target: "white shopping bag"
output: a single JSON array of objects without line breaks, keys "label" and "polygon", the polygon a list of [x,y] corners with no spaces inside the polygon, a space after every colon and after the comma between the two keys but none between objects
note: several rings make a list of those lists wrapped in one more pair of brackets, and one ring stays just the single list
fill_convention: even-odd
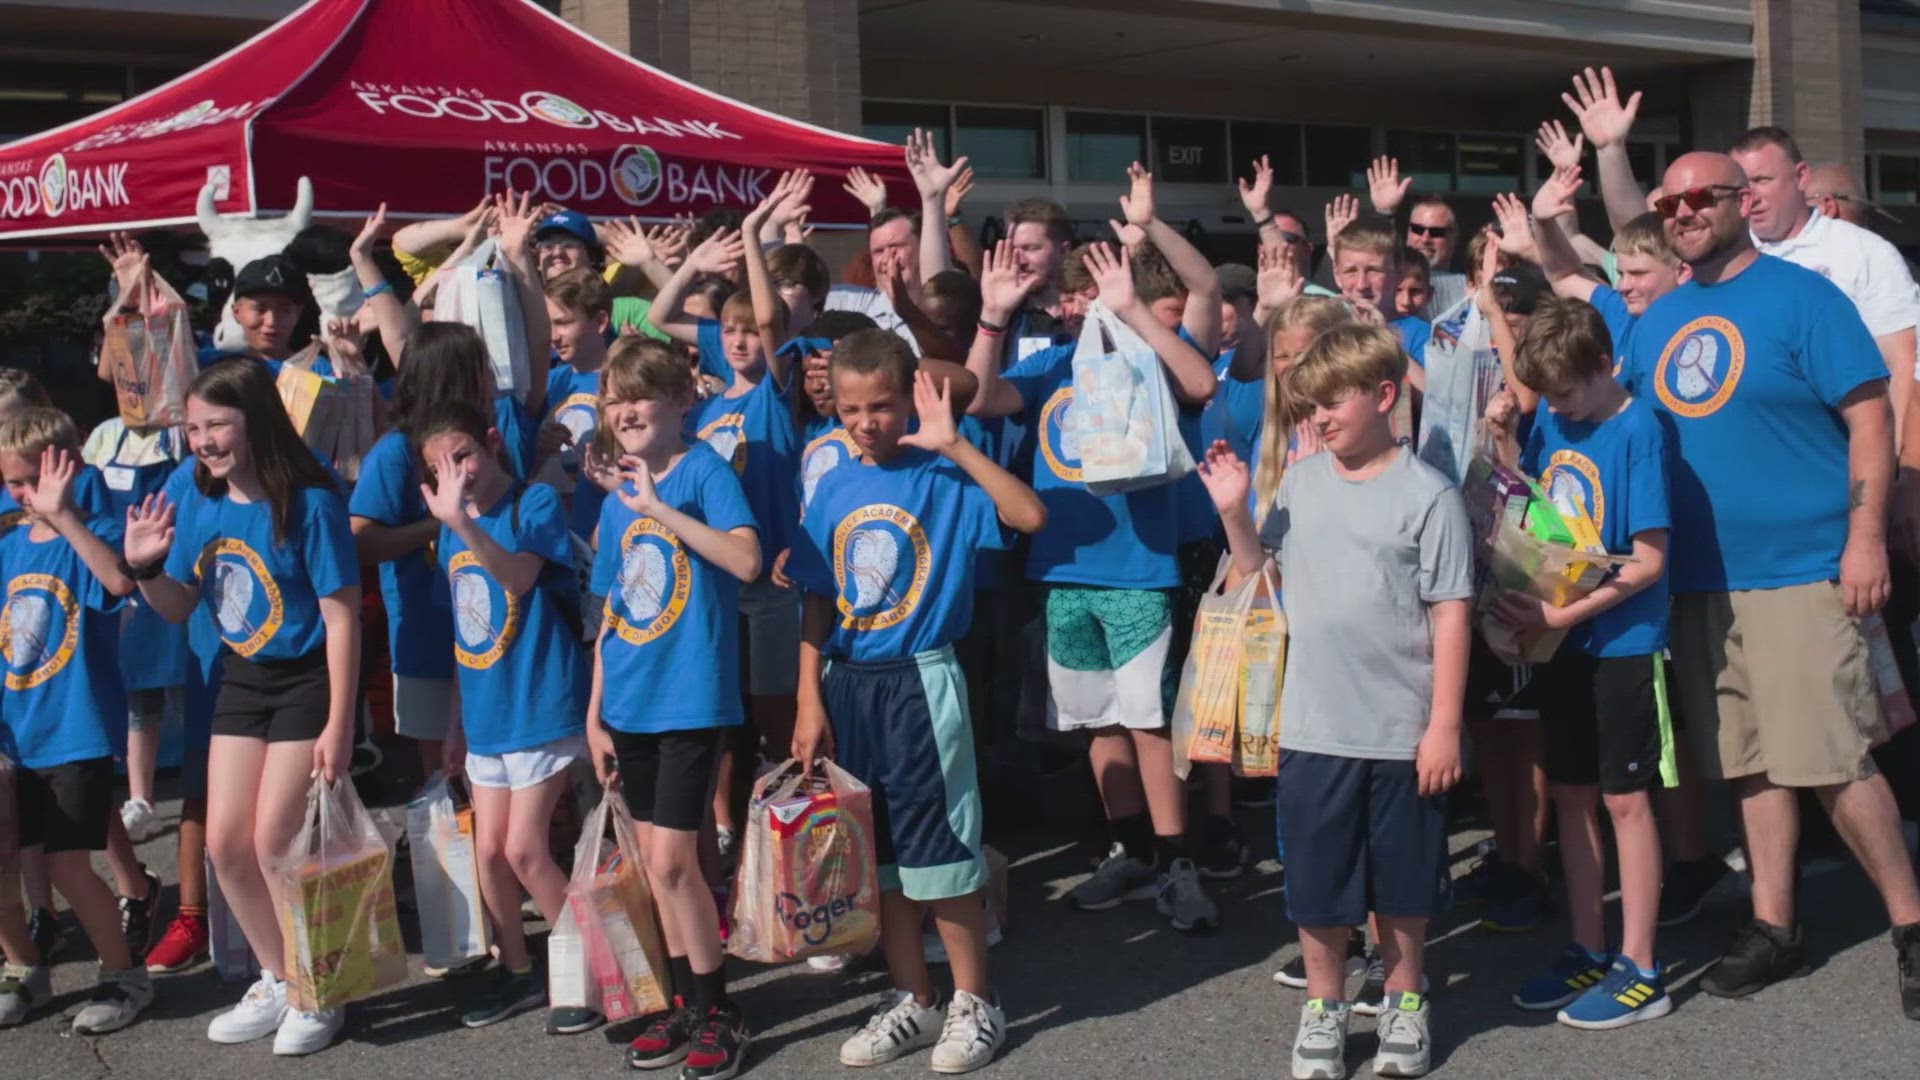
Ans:
[{"label": "white shopping bag", "polygon": [[474,840],[472,807],[457,804],[445,775],[436,772],[406,807],[406,825],[419,920],[421,949],[426,967],[451,970],[470,959],[488,956],[489,926],[482,897]]},{"label": "white shopping bag", "polygon": [[499,268],[497,243],[489,240],[479,245],[466,259],[444,271],[448,277],[439,290],[433,314],[436,320],[460,322],[474,328],[486,342],[497,388],[525,403],[530,389],[531,369],[525,326],[516,287],[510,276]]},{"label": "white shopping bag", "polygon": [[1420,458],[1441,471],[1457,484],[1463,481],[1474,452],[1473,437],[1490,399],[1504,384],[1502,369],[1492,342],[1491,327],[1469,296],[1444,313],[1433,323],[1433,333],[1425,351],[1425,389],[1417,449]]},{"label": "white shopping bag", "polygon": [[1160,361],[1150,346],[1096,299],[1089,307],[1073,359],[1074,401],[1068,417],[1078,441],[1083,482],[1091,493],[1102,495],[1152,487],[1174,481],[1193,471],[1194,463],[1178,429],[1178,410]]}]

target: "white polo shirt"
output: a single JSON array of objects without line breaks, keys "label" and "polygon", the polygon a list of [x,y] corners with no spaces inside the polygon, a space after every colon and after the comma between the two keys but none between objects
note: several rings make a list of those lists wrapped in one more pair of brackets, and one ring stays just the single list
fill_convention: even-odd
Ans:
[{"label": "white polo shirt", "polygon": [[[1920,325],[1920,289],[1896,247],[1874,233],[1845,221],[1815,213],[1795,237],[1771,243],[1754,238],[1757,249],[1819,273],[1841,289],[1855,305],[1872,335],[1877,338]],[[1920,364],[1916,365],[1915,377],[1920,379]]]}]

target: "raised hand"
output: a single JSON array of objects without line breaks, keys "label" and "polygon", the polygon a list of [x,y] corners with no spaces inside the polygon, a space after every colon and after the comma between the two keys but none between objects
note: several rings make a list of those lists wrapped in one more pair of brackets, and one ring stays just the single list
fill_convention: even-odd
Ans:
[{"label": "raised hand", "polygon": [[351,244],[349,250],[350,261],[357,267],[364,265],[371,266],[375,244],[386,225],[386,203],[382,202],[374,214],[365,221],[361,229]]},{"label": "raised hand", "polygon": [[1326,206],[1325,211],[1326,236],[1329,246],[1345,227],[1357,219],[1359,212],[1358,200],[1350,194],[1336,195]]},{"label": "raised hand", "polygon": [[1393,215],[1405,197],[1413,181],[1411,173],[1403,179],[1400,175],[1397,159],[1383,156],[1374,160],[1368,167],[1367,174],[1370,201],[1376,213],[1386,216]]},{"label": "raised hand", "polygon": [[802,167],[783,174],[770,195],[749,215],[743,226],[743,234],[755,235],[764,243],[781,237],[789,224],[804,217],[811,209],[806,202],[814,183],[813,174]]},{"label": "raised hand", "polygon": [[41,450],[39,477],[29,498],[33,512],[43,519],[50,519],[72,506],[71,499],[72,486],[78,471],[78,462],[74,455],[62,447],[50,445]]},{"label": "raised hand", "polygon": [[991,249],[984,253],[981,281],[982,305],[982,318],[994,323],[1003,323],[1026,299],[1040,283],[1039,275],[1022,268],[1010,240],[1002,239]]},{"label": "raised hand", "polygon": [[1295,264],[1279,246],[1262,245],[1258,252],[1256,286],[1256,321],[1263,321],[1287,301],[1302,294],[1306,283]]},{"label": "raised hand", "polygon": [[1111,246],[1104,243],[1095,243],[1089,246],[1085,259],[1085,263],[1097,287],[1099,300],[1111,311],[1118,312],[1133,305],[1138,300],[1132,279],[1130,257],[1123,247],[1116,256]]},{"label": "raised hand", "polygon": [[618,462],[600,453],[590,441],[582,455],[582,472],[604,492],[613,493],[620,488],[622,481],[618,468]]},{"label": "raised hand", "polygon": [[885,208],[887,201],[887,191],[884,183],[861,167],[856,166],[849,169],[842,188],[868,209],[870,216],[878,213]]},{"label": "raised hand", "polygon": [[364,346],[365,334],[355,317],[343,319],[328,317],[324,323],[320,334],[337,375],[357,377],[367,371]]},{"label": "raised hand", "polygon": [[[1130,250],[1137,250],[1147,243],[1146,231],[1141,227],[1118,219],[1109,219],[1109,227],[1121,245]],[[1123,195],[1122,202],[1126,201]]]},{"label": "raised hand", "polygon": [[1515,194],[1503,193],[1495,197],[1493,208],[1501,230],[1498,239],[1498,244],[1501,251],[1517,257],[1527,257],[1533,250],[1530,219],[1526,205]]},{"label": "raised hand", "polygon": [[1501,267],[1503,253],[1498,242],[1490,242],[1483,245],[1482,255],[1476,280],[1475,304],[1487,319],[1503,318],[1503,313],[1493,292],[1493,281]]},{"label": "raised hand", "polygon": [[[619,475],[626,483],[616,490],[616,495],[631,512],[650,517],[659,503],[657,490],[650,467],[640,458],[630,455],[622,455],[619,464]],[[630,495],[628,485],[633,489]]]},{"label": "raised hand", "polygon": [[125,232],[109,233],[108,242],[97,247],[110,266],[118,289],[118,302],[123,307],[132,308],[143,297],[151,274],[149,257],[140,243]]},{"label": "raised hand", "polygon": [[1223,515],[1245,508],[1251,486],[1251,475],[1246,464],[1237,457],[1224,440],[1215,440],[1197,465],[1197,472],[1217,511]]},{"label": "raised hand", "polygon": [[901,437],[899,441],[900,445],[920,448],[936,454],[943,454],[960,441],[951,407],[950,381],[942,380],[936,390],[933,377],[926,371],[920,370],[915,373],[913,396],[918,425],[917,430]]},{"label": "raised hand", "polygon": [[144,568],[158,563],[166,558],[174,541],[176,508],[163,494],[155,493],[147,496],[139,503],[128,507],[122,550],[125,559],[130,566]]},{"label": "raised hand", "polygon": [[605,253],[619,264],[636,269],[660,259],[660,252],[655,246],[652,233],[643,229],[637,220],[631,218],[624,222],[616,219],[607,222],[600,235]]},{"label": "raised hand", "polygon": [[670,224],[663,224],[646,229],[645,237],[660,260],[671,265],[686,254],[692,229],[691,222],[676,221]]},{"label": "raised hand", "polygon": [[1625,142],[1630,132],[1643,96],[1637,90],[1622,104],[1611,69],[1603,67],[1597,72],[1590,66],[1582,72],[1576,72],[1572,78],[1574,94],[1562,93],[1562,100],[1576,116],[1587,140],[1596,150]]},{"label": "raised hand", "polygon": [[1562,121],[1554,119],[1542,123],[1537,131],[1535,141],[1536,148],[1545,156],[1555,168],[1576,166],[1580,163],[1586,139],[1584,134],[1574,136],[1570,141]]},{"label": "raised hand", "polygon": [[1263,155],[1252,163],[1254,176],[1250,184],[1246,179],[1235,178],[1240,197],[1251,218],[1257,223],[1268,215],[1270,195],[1273,182],[1273,174],[1268,155]]},{"label": "raised hand", "polygon": [[940,165],[933,134],[917,127],[909,136],[905,149],[905,163],[923,200],[939,200],[944,208],[945,194],[968,163],[968,157],[960,156],[949,165]]},{"label": "raised hand", "polygon": [[532,238],[542,217],[542,207],[534,203],[531,193],[507,192],[497,196],[495,229],[502,251],[511,257],[530,254],[532,250]]},{"label": "raised hand", "polygon": [[946,191],[944,206],[945,214],[949,219],[957,216],[964,201],[973,188],[974,176],[973,169],[969,166],[960,171]]},{"label": "raised hand", "polygon": [[1123,218],[1128,224],[1144,231],[1153,221],[1156,213],[1152,174],[1135,161],[1129,165],[1127,172],[1130,183],[1130,193],[1119,197],[1119,203]]},{"label": "raised hand", "polygon": [[466,518],[470,479],[454,460],[450,453],[443,453],[431,462],[435,486],[421,485],[420,490],[430,514],[444,525],[452,527]]},{"label": "raised hand", "polygon": [[1557,166],[1552,174],[1536,193],[1532,202],[1533,219],[1540,221],[1549,221],[1574,213],[1573,200],[1582,183],[1582,171],[1578,164]]},{"label": "raised hand", "polygon": [[727,274],[743,260],[745,251],[744,229],[739,231],[721,229],[715,232],[689,253],[687,260],[696,272],[712,274]]}]

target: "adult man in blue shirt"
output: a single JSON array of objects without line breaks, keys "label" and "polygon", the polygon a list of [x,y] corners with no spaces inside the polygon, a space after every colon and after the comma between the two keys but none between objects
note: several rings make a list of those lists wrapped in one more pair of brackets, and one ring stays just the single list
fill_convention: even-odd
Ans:
[{"label": "adult man in blue shirt", "polygon": [[1813,788],[1879,890],[1891,916],[1905,1015],[1920,1020],[1920,894],[1900,835],[1894,799],[1868,752],[1886,734],[1858,620],[1879,611],[1889,591],[1885,530],[1894,456],[1885,377],[1873,340],[1845,295],[1817,274],[1755,251],[1748,227],[1750,196],[1745,175],[1727,155],[1694,152],[1669,166],[1658,206],[1675,253],[1691,267],[1692,279],[1650,306],[1631,332],[1621,378],[1631,391],[1671,418],[1676,436],[1671,563],[1672,643],[1678,687],[1703,771],[1730,781],[1739,804],[1753,880],[1753,920],[1701,983],[1710,994],[1741,997],[1805,969],[1805,956],[1794,910],[1794,847],[1798,832],[1795,788]]}]

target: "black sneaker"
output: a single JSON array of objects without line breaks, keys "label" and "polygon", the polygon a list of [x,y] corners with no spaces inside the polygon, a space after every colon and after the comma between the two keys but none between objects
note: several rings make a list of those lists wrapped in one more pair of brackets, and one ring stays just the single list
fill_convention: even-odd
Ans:
[{"label": "black sneaker", "polygon": [[461,1015],[460,1022],[467,1028],[479,1028],[507,1019],[521,1012],[540,1006],[546,999],[546,987],[532,970],[522,974],[515,974],[503,967],[496,970],[495,977],[478,993],[474,1006]]},{"label": "black sneaker", "polygon": [[1720,856],[1708,856],[1700,859],[1674,863],[1667,867],[1662,883],[1657,926],[1664,928],[1680,926],[1694,919],[1704,907],[1709,896],[1731,870]]},{"label": "black sneaker", "polygon": [[577,1006],[565,1006],[549,1009],[545,1033],[554,1036],[579,1034],[599,1028],[605,1021],[604,1016],[595,1010]]},{"label": "black sneaker", "polygon": [[1893,927],[1892,938],[1896,951],[1898,976],[1903,1014],[1910,1020],[1920,1020],[1920,923]]},{"label": "black sneaker", "polygon": [[1231,818],[1209,816],[1206,822],[1200,855],[1197,861],[1199,875],[1204,878],[1215,880],[1236,878],[1243,873],[1249,860],[1249,851],[1237,823]]},{"label": "black sneaker", "polygon": [[155,928],[155,914],[161,893],[160,879],[143,865],[141,869],[145,887],[143,898],[118,897],[118,901],[124,938],[131,958],[136,964],[144,958],[152,945]]},{"label": "black sneaker", "polygon": [[1725,953],[1701,979],[1700,986],[1708,993],[1722,997],[1746,997],[1780,980],[1805,975],[1810,969],[1806,962],[1800,928],[1781,929],[1755,919],[1739,931]]},{"label": "black sneaker", "polygon": [[[1308,985],[1303,955],[1297,955],[1273,974],[1274,981],[1291,988],[1305,990]],[[1351,934],[1347,952],[1346,974],[1350,977],[1366,970],[1369,957],[1361,935]]]},{"label": "black sneaker", "polygon": [[679,1080],[730,1080],[737,1075],[743,1063],[750,1038],[741,1013],[734,1007],[714,1007],[699,1021],[687,1049]]},{"label": "black sneaker", "polygon": [[1501,859],[1497,851],[1490,851],[1476,861],[1468,871],[1451,883],[1451,896],[1453,904],[1460,907],[1479,907],[1494,901],[1511,899],[1515,891],[1513,884],[1515,868]]},{"label": "black sneaker", "polygon": [[678,1063],[685,1058],[698,1020],[677,994],[672,1000],[670,1008],[644,1018],[639,1033],[630,1043],[625,1055],[626,1064],[633,1069],[659,1069]]},{"label": "black sneaker", "polygon": [[36,908],[30,912],[28,919],[28,933],[38,954],[38,965],[50,967],[65,937],[66,931],[55,910]]}]

